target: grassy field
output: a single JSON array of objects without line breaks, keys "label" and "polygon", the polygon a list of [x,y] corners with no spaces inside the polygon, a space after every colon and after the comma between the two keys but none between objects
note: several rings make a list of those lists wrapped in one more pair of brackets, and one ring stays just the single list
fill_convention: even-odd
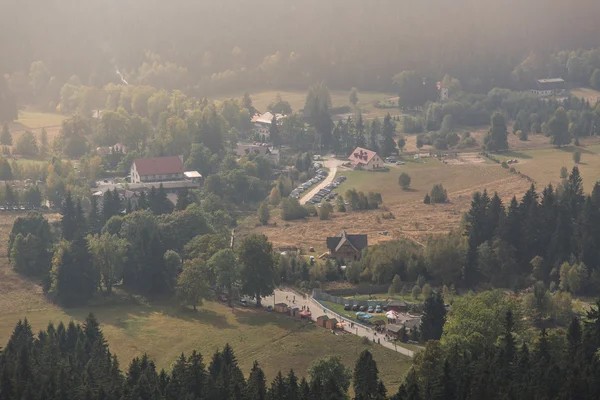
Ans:
[{"label": "grassy field", "polygon": [[[277,94],[280,94],[283,100],[289,102],[293,110],[297,111],[304,108],[307,92],[303,90],[291,91],[281,90],[283,91],[271,91],[251,92],[250,94],[255,108],[262,112],[266,111],[269,104],[275,101]],[[389,111],[391,115],[399,115],[399,110],[393,109],[384,110],[375,108],[374,103],[378,100],[382,101],[395,95],[378,92],[359,92],[359,106],[363,113],[363,117],[368,118],[381,117],[385,116]],[[350,106],[349,99],[350,90],[344,91],[334,90],[330,92],[333,107]],[[217,97],[215,99],[235,98],[241,99],[244,93],[234,93],[230,95]]]},{"label": "grassy field", "polygon": [[[468,210],[473,192],[486,188],[491,192],[496,191],[507,203],[513,195],[522,195],[530,185],[526,180],[511,174],[497,164],[486,162],[475,154],[462,156],[458,159],[441,162],[436,159],[406,160],[406,164],[402,166],[390,165],[389,172],[378,172],[338,170],[338,174],[347,176],[347,181],[336,190],[342,195],[350,188],[366,192],[381,192],[384,204],[379,210],[339,212],[334,212],[329,220],[322,221],[315,218],[308,218],[297,221],[283,221],[278,217],[272,217],[270,226],[253,228],[254,232],[265,233],[276,247],[293,246],[306,250],[310,247],[314,247],[318,255],[326,250],[325,241],[326,237],[336,235],[343,229],[351,233],[363,233],[368,235],[369,246],[387,240],[402,238],[410,238],[423,245],[430,234],[442,234],[458,227],[464,212]],[[446,204],[430,205],[423,204],[424,195],[437,183],[442,183],[448,192],[450,202]],[[412,178],[411,189],[404,192],[398,185],[398,177],[403,170]],[[384,214],[392,213],[393,219],[384,219]]]},{"label": "grassy field", "polygon": [[571,95],[575,96],[579,98],[583,98],[588,101],[593,105],[600,99],[600,92],[590,88],[576,88],[570,90]]},{"label": "grassy field", "polygon": [[597,144],[584,147],[567,146],[559,149],[553,148],[535,150],[508,152],[497,156],[500,160],[517,159],[518,163],[514,167],[519,171],[532,177],[541,186],[545,186],[549,183],[556,184],[560,182],[560,169],[564,166],[570,171],[575,164],[573,160],[573,154],[576,150],[581,152],[581,161],[578,167],[583,178],[584,188],[587,192],[591,190],[595,182],[600,181],[600,145]]},{"label": "grassy field", "polygon": [[60,126],[67,117],[63,115],[52,113],[47,113],[28,111],[20,110],[19,112],[18,119],[11,124],[11,128],[16,130],[27,129],[36,129],[46,127]]},{"label": "grassy field", "polygon": [[[207,302],[195,313],[170,304],[143,305],[132,301],[117,301],[101,306],[63,309],[47,301],[39,285],[23,278],[13,272],[6,257],[7,236],[16,215],[0,215],[0,346],[5,346],[17,321],[26,317],[36,331],[45,328],[49,322],[70,321],[82,322],[90,312],[94,313],[99,321],[112,351],[119,356],[123,369],[133,357],[147,353],[156,361],[158,368],[169,368],[173,362],[182,352],[189,353],[195,349],[200,351],[207,363],[214,351],[228,343],[232,344],[243,372],[248,374],[254,360],[258,360],[270,381],[278,370],[293,368],[299,375],[304,375],[309,365],[314,359],[331,354],[339,355],[348,366],[352,367],[358,355],[365,347],[372,351],[380,369],[380,375],[389,389],[395,391],[410,364],[408,358],[378,346],[363,344],[361,338],[353,335],[332,335],[328,330],[262,310],[240,308],[233,312],[223,304],[215,302]],[[50,220],[56,220],[58,215],[50,215]]]}]

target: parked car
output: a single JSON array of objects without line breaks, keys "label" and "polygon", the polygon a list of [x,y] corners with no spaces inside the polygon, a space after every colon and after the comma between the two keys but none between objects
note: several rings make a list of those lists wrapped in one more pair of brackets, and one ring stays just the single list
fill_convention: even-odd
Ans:
[{"label": "parked car", "polygon": [[344,306],[344,310],[348,311],[352,309],[351,308],[350,304],[345,304]]},{"label": "parked car", "polygon": [[240,299],[242,300],[239,300],[238,304],[244,307],[247,307],[248,306],[248,302],[244,299]]},{"label": "parked car", "polygon": [[227,302],[228,298],[227,300],[227,296],[223,295],[219,295],[218,298],[218,300],[223,302]]},{"label": "parked car", "polygon": [[359,309],[360,311],[365,312],[367,309],[367,307],[365,306],[360,306]]},{"label": "parked car", "polygon": [[377,305],[375,308],[375,312],[377,313],[381,313],[382,312],[382,308],[381,305]]},{"label": "parked car", "polygon": [[397,165],[405,165],[405,162],[401,161],[397,161],[396,164]]},{"label": "parked car", "polygon": [[354,304],[352,307],[352,311],[357,311],[359,310],[359,306],[358,304]]},{"label": "parked car", "polygon": [[372,313],[374,312],[374,308],[373,306],[369,306],[367,311],[368,313]]}]

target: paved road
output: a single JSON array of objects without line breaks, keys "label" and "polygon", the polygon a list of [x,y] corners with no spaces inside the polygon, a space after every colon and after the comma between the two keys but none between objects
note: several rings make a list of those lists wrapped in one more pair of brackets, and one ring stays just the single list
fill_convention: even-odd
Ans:
[{"label": "paved road", "polygon": [[303,196],[300,200],[300,204],[304,204],[311,198],[320,190],[329,184],[332,183],[336,175],[338,166],[342,165],[344,161],[333,158],[330,158],[324,161],[324,167],[329,168],[329,172],[328,176],[309,192]]},{"label": "paved road", "polygon": [[351,328],[351,321],[336,313],[324,307],[310,296],[304,297],[290,290],[284,289],[276,289],[274,295],[263,299],[263,306],[273,305],[277,303],[283,302],[289,305],[296,305],[300,307],[305,306],[312,312],[312,317],[315,321],[317,317],[326,314],[328,317],[337,319],[345,322],[344,326],[344,330],[350,333],[363,337],[367,337],[369,341],[379,341],[380,345],[410,357],[414,357],[414,352],[401,346],[393,345],[395,344],[384,340],[385,335],[377,334],[371,329],[355,323]]}]

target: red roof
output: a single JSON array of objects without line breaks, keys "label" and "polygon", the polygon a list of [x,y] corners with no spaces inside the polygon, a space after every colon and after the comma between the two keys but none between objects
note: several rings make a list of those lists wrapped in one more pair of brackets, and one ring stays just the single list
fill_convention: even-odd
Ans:
[{"label": "red roof", "polygon": [[170,157],[142,158],[133,160],[137,171],[140,176],[154,175],[175,174],[184,172],[184,168],[182,160],[177,156]]},{"label": "red roof", "polygon": [[376,152],[359,147],[357,147],[352,153],[349,157],[353,164],[368,164],[377,153]]}]

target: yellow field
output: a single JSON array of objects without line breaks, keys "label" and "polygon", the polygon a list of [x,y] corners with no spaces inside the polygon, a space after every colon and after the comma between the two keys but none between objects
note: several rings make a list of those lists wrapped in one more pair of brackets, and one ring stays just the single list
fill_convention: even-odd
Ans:
[{"label": "yellow field", "polygon": [[540,190],[549,183],[553,183],[555,185],[560,182],[560,169],[564,166],[570,171],[575,164],[573,160],[573,155],[574,151],[581,151],[581,161],[578,167],[582,176],[585,190],[589,192],[592,188],[596,181],[600,181],[600,145],[596,144],[583,147],[568,146],[559,149],[555,148],[519,151],[507,153],[498,156],[500,160],[517,159],[518,163],[513,165],[515,169],[533,178],[538,184]]},{"label": "yellow field", "polygon": [[[423,159],[418,162],[411,159],[402,166],[390,166],[390,172],[342,171],[338,170],[338,175],[346,175],[348,180],[335,190],[342,195],[351,188],[366,192],[381,192],[384,203],[382,209],[367,211],[334,212],[330,220],[321,221],[314,217],[299,221],[284,221],[278,216],[273,217],[270,225],[266,227],[255,227],[251,223],[252,230],[261,232],[268,236],[276,247],[295,246],[306,251],[310,247],[314,247],[317,253],[326,251],[325,239],[344,229],[351,233],[363,233],[368,235],[369,246],[381,241],[402,238],[409,238],[419,243],[424,243],[428,235],[446,233],[459,226],[463,213],[469,209],[472,194],[485,188],[492,193],[496,191],[507,203],[514,194],[519,196],[527,190],[529,182],[510,173],[497,164],[486,162],[475,154],[461,156],[459,160],[446,160],[447,164],[434,159]],[[450,200],[449,204],[429,205],[423,204],[423,198],[435,183],[442,183],[447,190]],[[410,191],[403,191],[398,184],[398,177],[404,170],[412,179]],[[393,219],[384,219],[382,214],[393,214]]]},{"label": "yellow field", "polygon": [[17,130],[30,130],[45,127],[51,127],[60,126],[67,117],[63,115],[52,113],[47,113],[27,111],[20,110],[19,115],[17,120],[13,122],[11,128]]},{"label": "yellow field", "polygon": [[[158,368],[169,368],[182,351],[188,354],[193,350],[201,351],[207,363],[217,348],[222,348],[227,342],[232,345],[243,372],[248,375],[254,360],[258,360],[270,381],[280,369],[284,372],[292,368],[300,375],[304,375],[311,362],[317,358],[333,354],[339,355],[348,367],[353,367],[359,353],[366,347],[372,351],[379,367],[380,375],[388,388],[394,392],[410,365],[410,359],[380,346],[364,344],[359,337],[352,335],[335,336],[325,329],[279,315],[252,308],[237,308],[234,313],[222,303],[207,302],[195,313],[171,304],[144,305],[122,300],[101,306],[64,309],[49,303],[44,296],[39,285],[23,278],[13,272],[6,257],[7,236],[12,226],[15,214],[0,214],[0,346],[5,346],[17,321],[27,316],[35,331],[45,328],[49,322],[70,321],[83,322],[88,313],[95,313],[112,351],[119,356],[121,365],[125,368],[133,357],[147,353],[156,361]],[[54,220],[59,216],[53,215]]]}]

